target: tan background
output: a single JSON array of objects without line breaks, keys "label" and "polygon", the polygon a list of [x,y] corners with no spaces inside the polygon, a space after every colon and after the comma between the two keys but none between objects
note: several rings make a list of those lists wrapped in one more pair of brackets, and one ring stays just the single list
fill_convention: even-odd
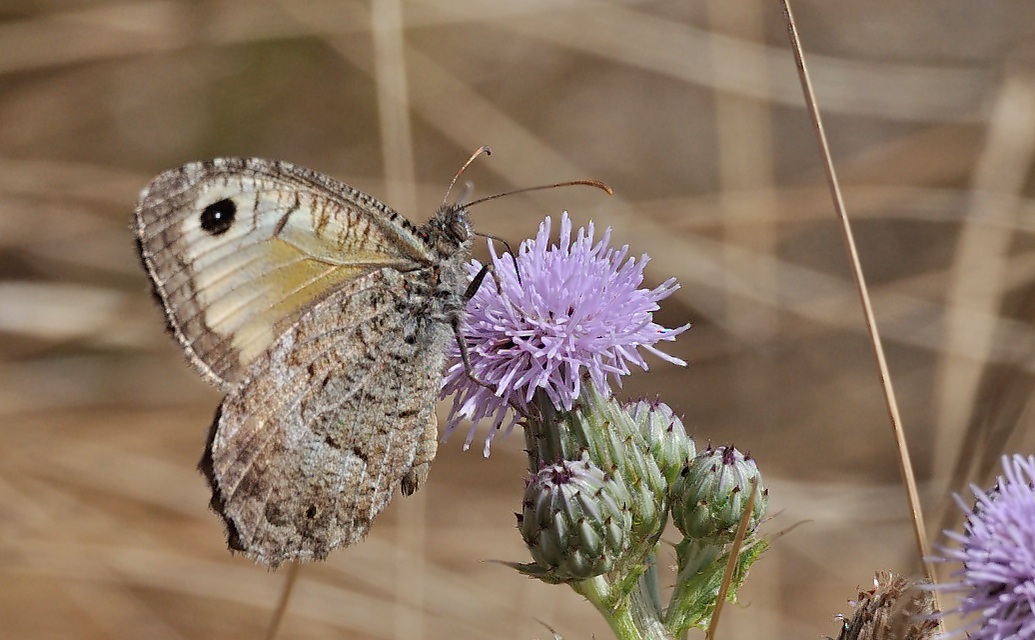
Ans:
[{"label": "tan background", "polygon": [[[542,216],[569,209],[577,221],[612,225],[617,239],[651,255],[651,284],[675,275],[683,286],[659,315],[666,325],[695,324],[669,351],[693,363],[684,370],[653,360],[651,372],[626,379],[628,397],[659,394],[683,415],[700,444],[732,442],[756,455],[771,489],[771,534],[803,522],[755,566],[739,607],[728,609],[719,638],[811,639],[838,631],[834,616],[878,568],[915,572],[918,566],[877,374],[775,1],[649,2],[467,1],[385,3],[251,0],[75,2],[2,0],[0,15],[0,636],[15,638],[260,638],[284,578],[228,554],[196,464],[218,396],[189,372],[152,303],[128,227],[136,195],[155,173],[190,160],[236,154],[284,158],[329,173],[386,200],[419,222],[432,212],[457,166],[481,143],[497,151],[467,172],[479,194],[577,177],[602,178],[617,190],[612,199],[585,188],[506,198],[474,210],[477,228],[516,241],[533,233]],[[1035,6],[1021,2],[809,2],[795,5],[888,351],[932,532],[943,524],[948,494],[970,478],[984,482],[1002,451],[1030,452],[1035,207],[1029,178],[1035,138],[1035,67],[1026,45],[1035,33]],[[527,557],[512,523],[524,477],[521,437],[498,442],[490,459],[461,450],[462,435],[444,445],[427,490],[392,505],[364,544],[305,569],[283,627],[283,638],[531,638],[548,636],[539,619],[570,639],[610,636],[591,607],[564,588],[541,585],[487,560]]]}]

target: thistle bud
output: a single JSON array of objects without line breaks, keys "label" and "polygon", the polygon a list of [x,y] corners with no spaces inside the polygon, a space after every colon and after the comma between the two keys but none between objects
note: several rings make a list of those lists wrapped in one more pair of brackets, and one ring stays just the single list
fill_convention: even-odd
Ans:
[{"label": "thistle bud", "polygon": [[688,461],[696,455],[695,443],[687,434],[681,420],[674,415],[670,407],[659,401],[652,402],[640,401],[628,407],[627,411],[638,425],[649,447],[650,452],[656,461],[668,484],[672,484]]},{"label": "thistle bud", "polygon": [[640,425],[631,414],[632,405],[623,405],[608,394],[603,393],[592,385],[587,385],[580,407],[576,414],[575,424],[587,446],[591,459],[605,470],[613,469],[621,474],[627,485],[645,484],[659,506],[666,497],[668,483],[650,450],[650,446],[643,433]]},{"label": "thistle bud", "polygon": [[734,537],[752,488],[751,479],[757,479],[759,493],[755,500],[748,528],[748,535],[755,530],[764,515],[768,499],[768,490],[762,485],[760,473],[754,461],[731,446],[707,449],[689,461],[671,487],[672,515],[675,524],[687,539],[729,541]]},{"label": "thistle bud", "polygon": [[518,515],[518,528],[536,563],[517,567],[524,572],[550,581],[563,582],[586,579],[609,572],[626,549],[633,520],[629,509],[630,497],[626,488],[584,457],[578,462],[565,461],[543,468],[530,479],[525,491],[522,514]]},{"label": "thistle bud", "polygon": [[651,549],[662,531],[667,513],[668,483],[639,424],[627,410],[632,408],[621,405],[606,389],[602,391],[592,384],[586,384],[577,408],[568,413],[544,408],[542,419],[530,419],[526,430],[530,467],[534,471],[563,460],[578,460],[585,456],[596,466],[624,485],[626,490],[633,498],[629,505],[635,525],[634,537],[641,542],[642,552]]}]

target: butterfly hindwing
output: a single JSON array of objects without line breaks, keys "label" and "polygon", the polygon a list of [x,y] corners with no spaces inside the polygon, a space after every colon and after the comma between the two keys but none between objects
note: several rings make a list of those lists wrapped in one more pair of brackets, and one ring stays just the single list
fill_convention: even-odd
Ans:
[{"label": "butterfly hindwing", "polygon": [[412,313],[399,313],[402,308],[418,309],[426,302],[413,295],[414,283],[398,272],[386,268],[361,277],[316,304],[250,366],[245,382],[223,400],[202,465],[213,484],[215,505],[227,524],[231,546],[272,567],[284,561],[322,559],[333,548],[358,542],[404,480],[425,477],[438,443],[433,409],[445,356],[445,343],[453,337],[447,324]]}]

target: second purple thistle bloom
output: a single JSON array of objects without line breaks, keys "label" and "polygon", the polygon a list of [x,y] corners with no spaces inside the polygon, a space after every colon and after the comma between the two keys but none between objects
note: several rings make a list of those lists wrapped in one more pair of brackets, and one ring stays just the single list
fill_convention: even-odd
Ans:
[{"label": "second purple thistle bloom", "polygon": [[[579,396],[586,378],[605,393],[611,380],[620,386],[620,376],[630,373],[629,364],[649,369],[639,349],[644,349],[673,364],[685,365],[684,361],[661,352],[654,346],[661,341],[671,341],[691,325],[668,329],[654,322],[652,313],[659,309],[659,301],[671,295],[679,286],[672,278],[653,289],[641,288],[648,255],[628,259],[628,245],[617,249],[609,246],[611,231],[608,227],[597,242],[593,223],[573,234],[571,219],[563,212],[558,242],[551,243],[552,220],[548,217],[540,224],[536,238],[523,242],[516,257],[520,280],[509,254],[497,255],[490,242],[490,251],[496,278],[488,277],[467,306],[465,335],[475,376],[490,388],[475,384],[467,378],[456,347],[443,384],[442,396],[454,394],[453,407],[445,434],[449,435],[464,418],[474,422],[465,440],[465,449],[471,444],[478,422],[491,418],[493,427],[485,441],[485,455],[497,430],[510,430],[520,417],[510,407],[511,403],[530,413],[537,397],[543,397],[558,409],[570,410]],[[472,277],[482,266],[474,260],[470,266]]]},{"label": "second purple thistle bloom", "polygon": [[943,562],[958,562],[963,566],[952,574],[953,581],[941,584],[935,588],[960,595],[959,603],[944,613],[957,615],[965,622],[962,627],[948,634],[944,638],[968,637],[977,640],[1030,640],[1035,637],[1035,456],[1002,457],[1003,474],[998,477],[995,487],[987,492],[972,486],[977,502],[972,508],[957,495],[957,502],[967,515],[963,532],[945,531],[947,535],[959,545],[955,548],[941,547]]}]

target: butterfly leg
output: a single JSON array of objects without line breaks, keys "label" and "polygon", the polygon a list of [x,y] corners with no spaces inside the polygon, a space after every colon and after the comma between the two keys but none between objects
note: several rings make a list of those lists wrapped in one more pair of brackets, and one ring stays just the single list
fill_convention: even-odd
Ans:
[{"label": "butterfly leg", "polygon": [[[452,318],[452,327],[460,353],[466,376],[470,381],[495,393],[496,389],[478,378],[474,373],[471,363],[467,344],[462,332],[462,316],[457,315]],[[490,272],[494,273],[491,264],[485,264],[473,278],[463,295],[463,300],[465,304],[471,300],[480,288],[485,278]]]},{"label": "butterfly leg", "polygon": [[[466,341],[462,332],[462,316],[458,315],[453,318],[451,323],[460,354],[466,377],[472,382],[487,389],[495,394],[498,389],[480,379],[474,374]],[[472,280],[463,296],[465,303],[471,299],[479,289],[487,275],[491,273],[495,280],[496,274],[491,264],[485,264]],[[527,416],[527,411],[512,398],[507,401],[511,408],[520,415]],[[497,291],[502,289],[497,279]]]},{"label": "butterfly leg", "polygon": [[452,322],[452,326],[454,334],[460,353],[461,360],[464,368],[466,377],[472,382],[489,390],[495,393],[496,389],[487,383],[481,380],[474,374],[466,341],[463,335],[460,318],[455,318]]},{"label": "butterfly leg", "polygon": [[465,304],[471,300],[480,288],[486,276],[491,272],[495,276],[495,272],[491,264],[484,264],[469,284],[463,295],[463,300]]}]

